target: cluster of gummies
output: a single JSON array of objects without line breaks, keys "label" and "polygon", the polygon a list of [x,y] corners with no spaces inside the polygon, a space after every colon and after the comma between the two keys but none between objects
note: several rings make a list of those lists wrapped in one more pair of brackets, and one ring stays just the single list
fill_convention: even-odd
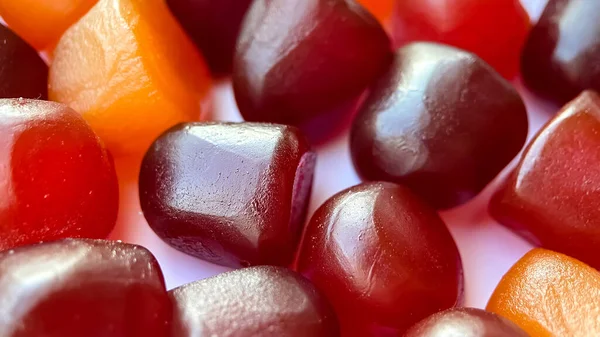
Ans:
[{"label": "cluster of gummies", "polygon": [[[534,28],[518,0],[148,0],[0,0],[0,13],[10,28],[0,28],[0,337],[272,337],[389,337],[443,337],[600,336],[600,98],[593,90],[600,90],[600,2],[593,0],[551,0]],[[519,72],[528,88],[564,108],[535,135],[490,201],[489,212],[496,220],[537,245],[503,276],[485,310],[461,307],[464,281],[460,252],[437,210],[454,208],[476,197],[519,154],[527,140],[528,122],[525,104],[510,82]],[[141,207],[146,220],[157,235],[174,248],[210,262],[239,269],[167,291],[159,265],[150,252],[139,246],[105,240],[114,228],[118,213],[119,181],[112,158],[134,158]],[[365,182],[333,195],[306,221],[316,159],[314,145],[324,141],[348,121],[352,121],[349,144],[356,169]],[[245,123],[208,122],[205,100],[213,77],[231,76],[236,100]],[[50,67],[37,54],[45,51]]]}]

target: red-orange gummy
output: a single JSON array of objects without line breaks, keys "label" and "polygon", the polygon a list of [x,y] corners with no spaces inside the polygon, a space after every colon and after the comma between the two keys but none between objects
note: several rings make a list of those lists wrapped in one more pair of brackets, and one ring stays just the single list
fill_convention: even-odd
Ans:
[{"label": "red-orange gummy", "polygon": [[500,223],[512,229],[534,243],[546,248],[572,256],[596,268],[600,268],[600,255],[597,250],[600,245],[600,155],[600,97],[592,91],[586,91],[563,108],[554,119],[541,129],[525,150],[518,166],[495,195],[490,204],[490,212]]},{"label": "red-orange gummy", "polygon": [[61,36],[67,29],[87,12],[98,0],[0,0],[0,15],[13,30],[38,50],[42,50],[50,48],[59,40]]},{"label": "red-orange gummy", "polygon": [[53,100],[65,103],[81,113],[115,156],[143,153],[162,132],[179,122],[201,119],[201,103],[211,85],[208,70],[200,54],[171,14],[163,0],[102,0],[65,33],[56,48],[49,78],[49,97]]},{"label": "red-orange gummy", "polygon": [[432,41],[452,45],[475,53],[493,67],[506,78],[512,78],[518,72],[521,49],[524,44],[531,25],[528,15],[518,0],[438,0],[434,1],[416,0],[397,0],[392,17],[393,36],[396,44],[401,45],[414,41]]},{"label": "red-orange gummy", "polygon": [[388,21],[391,16],[392,11],[394,3],[394,0],[356,0],[366,8],[376,17],[384,24]]},{"label": "red-orange gummy", "polygon": [[69,237],[106,238],[112,230],[116,221],[118,205],[118,183],[112,159],[90,127],[76,112],[61,104],[51,102],[20,99],[2,99],[0,103],[0,175],[0,250],[9,249],[17,246]]}]

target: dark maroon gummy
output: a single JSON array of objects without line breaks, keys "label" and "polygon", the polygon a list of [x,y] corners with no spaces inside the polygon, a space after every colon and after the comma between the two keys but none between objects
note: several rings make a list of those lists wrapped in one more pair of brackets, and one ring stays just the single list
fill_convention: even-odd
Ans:
[{"label": "dark maroon gummy", "polygon": [[382,180],[404,184],[437,208],[449,208],[462,204],[475,196],[513,159],[523,146],[527,136],[528,124],[525,106],[517,91],[488,65],[475,55],[452,47],[427,43],[414,43],[397,50],[395,61],[384,76],[376,83],[354,122],[351,137],[351,147],[354,164],[361,176],[367,180]]},{"label": "dark maroon gummy", "polygon": [[337,320],[330,306],[323,296],[305,279],[293,271],[280,267],[261,266],[242,269],[226,273],[180,287],[171,291],[170,295],[174,303],[173,337],[220,336],[287,337],[336,337],[340,335]]},{"label": "dark maroon gummy", "polygon": [[179,125],[169,130],[156,140],[144,157],[140,175],[140,195],[142,210],[152,229],[167,243],[179,250],[217,264],[235,267],[261,264],[288,265],[291,261],[301,234],[312,184],[315,156],[306,140],[296,128],[282,125],[251,123],[192,123]]},{"label": "dark maroon gummy", "polygon": [[600,38],[600,1],[564,0],[550,0],[539,20],[530,33],[522,54],[521,71],[525,84],[536,93],[544,97],[552,100],[559,105],[563,105],[578,95],[582,91],[586,89],[600,90]]},{"label": "dark maroon gummy", "polygon": [[228,75],[231,71],[234,52],[237,39],[244,16],[253,0],[166,0],[169,8],[195,43],[200,49],[214,75]]},{"label": "dark maroon gummy", "polygon": [[0,254],[0,337],[106,337],[168,337],[173,305],[168,297],[160,267],[151,253],[142,247],[118,242],[67,239],[38,245],[23,247]]},{"label": "dark maroon gummy", "polygon": [[251,7],[244,22],[234,57],[233,85],[237,102],[243,117],[250,121],[272,122],[299,126],[313,133],[315,123],[323,128],[320,133],[332,132],[336,125],[319,123],[329,115],[341,116],[335,121],[339,123],[343,116],[351,113],[356,100],[373,80],[384,71],[392,56],[389,38],[377,20],[361,6],[353,1],[339,0],[292,1],[282,0],[256,0]]},{"label": "dark maroon gummy", "polygon": [[48,67],[40,57],[37,51],[8,28],[0,24],[0,98],[18,98],[47,99],[48,95],[47,91],[48,79]]}]

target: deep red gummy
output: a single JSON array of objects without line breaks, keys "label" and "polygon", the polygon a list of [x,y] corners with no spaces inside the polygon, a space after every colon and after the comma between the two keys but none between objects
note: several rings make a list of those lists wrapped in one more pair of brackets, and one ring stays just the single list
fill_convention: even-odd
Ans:
[{"label": "deep red gummy", "polygon": [[0,250],[8,249],[17,246],[69,237],[96,238],[107,238],[115,225],[118,208],[118,184],[112,158],[92,130],[78,113],[59,103],[24,99],[1,99],[0,104],[0,160],[3,164],[0,168]]},{"label": "deep red gummy", "polygon": [[40,57],[37,51],[4,25],[0,25],[0,98],[18,98],[47,99],[48,94],[47,90],[48,80],[48,67]]},{"label": "deep red gummy", "polygon": [[339,337],[339,329],[336,318],[329,303],[306,279],[292,271],[281,267],[260,266],[241,269],[189,284],[170,291],[170,295],[175,303],[172,337],[223,336],[286,337]]},{"label": "deep red gummy", "polygon": [[160,269],[152,254],[142,247],[116,242],[68,239],[44,244],[24,247],[12,251],[0,252],[0,336],[7,337],[151,337],[167,337],[172,313],[172,305],[168,297]]},{"label": "deep red gummy", "polygon": [[597,251],[600,244],[600,146],[600,97],[592,91],[586,91],[564,107],[557,116],[542,128],[526,149],[518,166],[492,199],[490,209],[491,215],[501,223],[517,232],[535,244],[571,256],[600,270],[600,256]]},{"label": "deep red gummy", "polygon": [[399,336],[415,323],[436,312],[453,307],[461,301],[463,276],[460,256],[454,241],[443,222],[436,213],[406,188],[391,183],[369,183],[356,186],[336,194],[317,210],[307,226],[297,263],[297,270],[314,283],[332,303],[340,321],[342,336],[370,337]]},{"label": "deep red gummy", "polygon": [[[255,0],[248,13],[240,35],[234,60],[233,86],[240,111],[246,120],[290,124],[308,130],[315,125],[316,121],[330,115],[343,116],[352,112],[353,103],[366,88],[385,68],[391,58],[390,41],[383,29],[374,17],[354,1],[338,0],[315,0],[299,1],[277,0]],[[319,123],[321,133],[331,132],[335,125]]]},{"label": "deep red gummy", "polygon": [[473,54],[450,47],[427,43],[413,43],[397,50],[395,61],[384,76],[376,83],[354,122],[351,135],[351,147],[354,164],[361,176],[367,180],[383,180],[405,184],[437,208],[449,208],[462,204],[477,195],[517,154],[525,143],[528,127],[526,110],[523,102],[515,89],[482,60]]},{"label": "deep red gummy", "polygon": [[407,43],[417,41],[428,41],[446,44],[470,51],[476,54],[487,62],[506,78],[511,79],[515,76],[519,68],[519,57],[531,25],[529,17],[519,0],[405,0],[397,0],[392,18],[393,34],[396,45],[401,46]]},{"label": "deep red gummy", "polygon": [[169,8],[195,43],[200,49],[214,75],[225,75],[231,73],[234,52],[237,39],[244,16],[253,0],[166,0]]},{"label": "deep red gummy", "polygon": [[433,315],[420,322],[409,330],[404,337],[449,337],[453,336],[472,337],[526,337],[530,336],[515,324],[508,320],[493,313],[479,309],[471,308],[459,308],[455,309],[450,309]]},{"label": "deep red gummy", "polygon": [[282,125],[251,123],[192,123],[179,125],[169,130],[156,140],[144,157],[140,175],[140,199],[143,212],[152,229],[164,240],[172,246],[182,251],[214,263],[234,267],[262,264],[287,265],[291,262],[301,234],[311,189],[315,160],[315,156],[306,140],[296,128]]},{"label": "deep red gummy", "polygon": [[562,105],[574,98],[586,89],[600,90],[600,40],[596,37],[600,36],[600,1],[564,0],[550,0],[547,5],[537,24],[533,28],[523,51],[521,71],[525,84],[531,89],[542,96]]}]

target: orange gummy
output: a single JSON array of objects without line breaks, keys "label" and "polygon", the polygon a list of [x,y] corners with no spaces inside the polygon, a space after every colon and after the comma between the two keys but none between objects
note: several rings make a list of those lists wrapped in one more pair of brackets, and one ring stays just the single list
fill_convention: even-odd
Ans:
[{"label": "orange gummy", "polygon": [[487,310],[498,314],[514,322],[532,336],[540,337],[561,336],[600,336],[600,272],[581,262],[565,255],[543,249],[534,249],[527,254],[512,267],[502,279],[493,294],[487,306]]},{"label": "orange gummy", "polygon": [[47,49],[57,42],[65,31],[89,10],[98,0],[0,0],[0,14],[8,25],[21,37],[38,50],[43,50]]},{"label": "orange gummy", "polygon": [[382,23],[386,23],[390,17],[393,9],[394,0],[357,0],[361,5],[367,9]]},{"label": "orange gummy", "polygon": [[201,119],[201,102],[207,93],[211,82],[205,62],[169,11],[163,0],[100,0],[84,17],[66,31],[56,47],[49,77],[49,99],[67,104],[81,113],[115,156],[140,153],[147,150],[152,141],[168,128],[180,122]]}]

